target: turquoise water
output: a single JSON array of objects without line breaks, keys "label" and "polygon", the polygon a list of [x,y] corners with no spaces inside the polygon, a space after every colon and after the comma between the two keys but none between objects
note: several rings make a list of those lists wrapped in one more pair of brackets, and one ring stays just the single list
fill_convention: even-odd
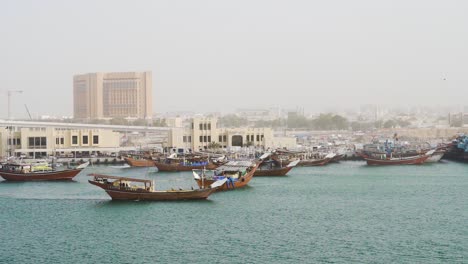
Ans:
[{"label": "turquoise water", "polygon": [[361,162],[343,162],[323,167],[295,168],[284,178],[254,178],[247,188],[211,195],[207,201],[157,202],[114,202],[100,189],[87,183],[86,173],[94,172],[154,179],[158,188],[196,186],[190,173],[159,173],[144,168],[118,169],[107,167],[91,167],[77,177],[75,182],[0,183],[0,263],[391,263],[468,263],[468,164],[448,162],[420,166],[368,167]]}]

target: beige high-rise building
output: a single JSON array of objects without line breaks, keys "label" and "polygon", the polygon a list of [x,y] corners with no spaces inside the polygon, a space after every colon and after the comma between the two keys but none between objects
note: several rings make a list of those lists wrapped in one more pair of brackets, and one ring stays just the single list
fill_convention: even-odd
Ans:
[{"label": "beige high-rise building", "polygon": [[140,118],[151,118],[152,114],[152,76],[151,72],[123,72],[119,73],[91,73],[80,75],[75,75],[73,79],[74,107],[74,118],[88,118],[93,119],[123,117]]}]

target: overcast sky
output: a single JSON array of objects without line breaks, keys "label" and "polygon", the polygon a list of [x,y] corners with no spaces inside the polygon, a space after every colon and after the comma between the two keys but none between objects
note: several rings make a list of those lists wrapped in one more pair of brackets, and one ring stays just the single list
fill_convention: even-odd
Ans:
[{"label": "overcast sky", "polygon": [[209,111],[230,111],[236,108],[285,107],[304,107],[306,111],[318,111],[335,105],[356,106],[369,103],[405,105],[413,104],[468,105],[468,1],[399,0],[385,1],[368,0],[276,1],[268,0],[198,1],[84,1],[42,1],[2,0],[0,10],[0,116],[6,116],[6,90],[24,90],[23,94],[13,96],[13,112],[16,117],[25,115],[24,103],[34,113],[72,115],[73,107],[72,88],[72,76],[79,73],[150,70],[153,74],[154,112],[163,112],[181,110],[198,112]]}]

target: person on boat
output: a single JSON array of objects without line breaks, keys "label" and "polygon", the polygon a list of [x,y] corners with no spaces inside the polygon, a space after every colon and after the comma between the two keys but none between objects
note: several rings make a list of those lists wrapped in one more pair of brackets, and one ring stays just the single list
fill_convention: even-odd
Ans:
[{"label": "person on boat", "polygon": [[229,175],[227,178],[226,184],[229,189],[230,184],[232,188],[234,188],[234,184],[232,179]]}]

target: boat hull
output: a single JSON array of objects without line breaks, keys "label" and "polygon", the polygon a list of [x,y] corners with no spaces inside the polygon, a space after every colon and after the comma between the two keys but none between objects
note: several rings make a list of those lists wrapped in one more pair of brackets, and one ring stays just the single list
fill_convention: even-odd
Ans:
[{"label": "boat hull", "polygon": [[468,152],[464,152],[464,150],[456,147],[458,146],[453,144],[449,146],[448,145],[448,149],[443,158],[445,159],[463,162],[468,162]]},{"label": "boat hull", "polygon": [[75,169],[71,170],[57,171],[52,172],[36,173],[16,173],[6,172],[0,171],[0,176],[8,181],[43,181],[66,180],[71,180],[81,172],[81,169]]},{"label": "boat hull", "polygon": [[254,174],[255,177],[270,176],[286,176],[286,174],[294,167],[282,167],[284,168],[274,169],[257,169]]},{"label": "boat hull", "polygon": [[337,163],[344,158],[345,155],[343,154],[338,154],[336,155],[328,162],[333,163]]},{"label": "boat hull", "polygon": [[310,166],[322,166],[327,164],[332,160],[329,158],[324,158],[326,159],[308,160],[301,160],[298,164],[297,166],[309,167]]},{"label": "boat hull", "polygon": [[424,162],[429,163],[436,163],[440,161],[441,160],[445,153],[435,153]]},{"label": "boat hull", "polygon": [[155,166],[153,161],[144,159],[135,159],[128,157],[124,157],[124,159],[130,166],[135,167],[153,167]]},{"label": "boat hull", "polygon": [[208,198],[212,193],[216,191],[216,188],[211,188],[195,190],[186,190],[180,191],[176,190],[172,191],[155,191],[151,192],[142,190],[143,191],[138,191],[122,190],[118,188],[114,188],[108,184],[103,184],[95,181],[89,180],[89,184],[90,183],[97,186],[105,190],[108,195],[114,200],[129,200],[152,201],[166,201],[189,200],[203,200]]},{"label": "boat hull", "polygon": [[430,156],[428,155],[425,155],[416,157],[412,158],[390,159],[385,160],[383,159],[379,159],[365,158],[367,162],[368,165],[419,165],[424,163]]},{"label": "boat hull", "polygon": [[[250,182],[254,175],[257,169],[259,164],[252,169],[252,170],[245,175],[241,177],[241,179],[237,181],[233,182],[227,182],[225,183],[216,190],[218,191],[224,191],[238,189],[246,186]],[[209,186],[214,183],[217,181],[215,180],[204,179],[203,181],[200,179],[196,179],[197,185],[201,188],[205,186]]]},{"label": "boat hull", "polygon": [[207,164],[209,165],[191,166],[186,166],[178,164],[167,164],[155,161],[153,163],[158,169],[158,171],[165,172],[174,172],[187,171],[191,171],[195,169],[200,169],[213,170],[217,168],[219,166],[212,163]]}]

